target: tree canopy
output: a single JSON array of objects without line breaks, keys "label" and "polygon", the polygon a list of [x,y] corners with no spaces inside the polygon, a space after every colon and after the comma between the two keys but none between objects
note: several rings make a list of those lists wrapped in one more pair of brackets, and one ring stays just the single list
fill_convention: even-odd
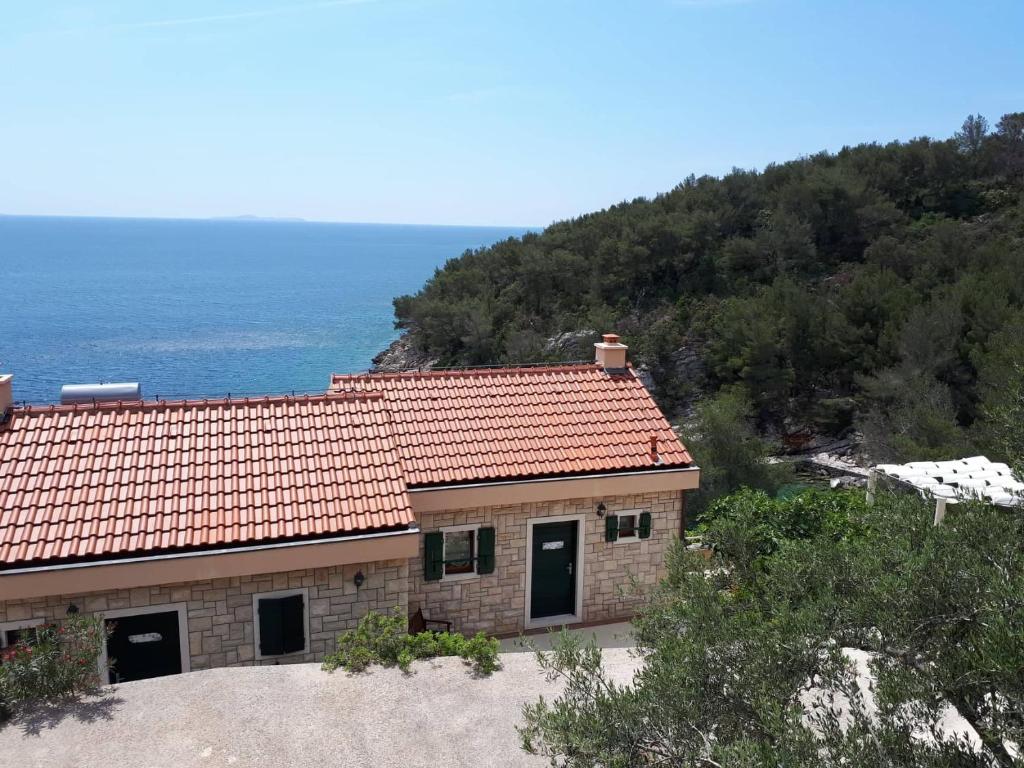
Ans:
[{"label": "tree canopy", "polygon": [[568,638],[541,661],[549,673],[566,681],[564,694],[526,707],[526,724],[521,730],[525,747],[570,767],[683,766],[780,766],[957,767],[1014,765],[1014,745],[1024,744],[1024,555],[1024,516],[986,506],[958,505],[941,526],[932,527],[929,506],[912,496],[881,496],[874,508],[865,506],[862,493],[810,492],[783,502],[748,489],[712,504],[705,539],[716,547],[711,563],[678,546],[670,556],[668,577],[652,595],[635,622],[643,664],[629,685],[616,685],[602,670],[599,650]]},{"label": "tree canopy", "polygon": [[[631,346],[634,361],[650,368],[658,399],[668,410],[690,401],[694,393],[735,386],[742,388],[759,423],[783,431],[805,429],[836,434],[859,426],[877,459],[899,459],[946,455],[976,443],[1004,458],[998,432],[988,429],[987,418],[1008,404],[991,400],[1013,368],[989,363],[1000,347],[1000,332],[1024,321],[1024,112],[1003,116],[991,131],[984,117],[971,115],[951,139],[867,144],[772,165],[759,172],[738,169],[721,178],[690,177],[668,193],[625,203],[452,259],[416,294],[395,299],[396,322],[416,349],[444,364],[496,364],[564,358],[567,351],[549,340],[566,332],[616,330]],[[696,350],[702,374],[679,363],[684,350]]]}]

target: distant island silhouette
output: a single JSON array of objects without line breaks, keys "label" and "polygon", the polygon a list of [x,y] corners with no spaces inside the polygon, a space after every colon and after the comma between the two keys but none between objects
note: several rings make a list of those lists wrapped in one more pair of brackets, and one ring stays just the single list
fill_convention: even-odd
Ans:
[{"label": "distant island silhouette", "polygon": [[230,216],[210,217],[210,220],[219,221],[242,221],[265,222],[294,222],[299,223],[308,221],[306,219],[298,217],[268,217],[245,214],[247,215]]}]

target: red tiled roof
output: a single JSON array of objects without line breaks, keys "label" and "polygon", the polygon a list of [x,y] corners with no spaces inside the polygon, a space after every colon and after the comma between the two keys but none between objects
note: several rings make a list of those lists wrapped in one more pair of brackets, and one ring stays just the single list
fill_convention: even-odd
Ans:
[{"label": "red tiled roof", "polygon": [[[595,364],[549,367],[332,375],[331,387],[334,391],[382,393],[392,416],[396,440],[410,487],[505,479],[682,467],[693,461],[648,392],[631,369],[611,374]],[[651,436],[657,436],[660,463],[651,459]]]},{"label": "red tiled roof", "polygon": [[405,527],[414,520],[384,398],[370,395],[118,404],[17,409],[0,429],[0,568],[44,561],[100,558],[348,534],[352,532]]}]

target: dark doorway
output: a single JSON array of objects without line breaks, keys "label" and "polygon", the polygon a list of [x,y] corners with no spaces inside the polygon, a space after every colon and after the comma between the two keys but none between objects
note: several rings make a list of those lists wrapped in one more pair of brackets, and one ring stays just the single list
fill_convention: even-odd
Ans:
[{"label": "dark doorway", "polygon": [[533,525],[530,619],[574,614],[576,609],[576,562],[578,521],[571,521]]},{"label": "dark doorway", "polygon": [[111,664],[108,682],[117,683],[182,673],[179,621],[179,613],[174,611],[126,616],[107,620],[107,626],[113,628],[107,643],[108,659]]}]

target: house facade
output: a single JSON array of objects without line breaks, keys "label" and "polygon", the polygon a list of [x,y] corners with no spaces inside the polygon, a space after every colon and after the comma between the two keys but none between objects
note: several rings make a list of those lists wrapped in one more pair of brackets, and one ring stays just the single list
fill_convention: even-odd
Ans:
[{"label": "house facade", "polygon": [[503,634],[538,628],[627,618],[640,599],[635,587],[653,586],[664,574],[664,553],[684,524],[685,491],[698,487],[699,470],[631,368],[617,336],[597,344],[595,364],[331,376],[329,390],[320,396],[169,402],[100,403],[74,406],[14,407],[10,376],[0,379],[0,648],[16,641],[33,626],[78,612],[106,617],[112,629],[106,652],[111,682],[222,666],[317,661],[334,648],[337,636],[370,611],[397,611],[451,622],[457,631]]}]

